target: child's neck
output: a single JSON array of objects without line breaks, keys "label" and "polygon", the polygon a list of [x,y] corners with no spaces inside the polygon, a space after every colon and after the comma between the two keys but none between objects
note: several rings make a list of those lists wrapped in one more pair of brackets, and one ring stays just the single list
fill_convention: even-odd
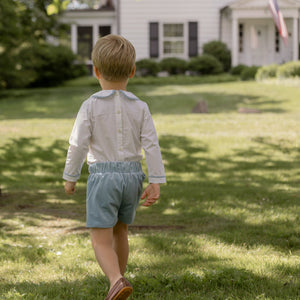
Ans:
[{"label": "child's neck", "polygon": [[108,81],[100,77],[99,82],[102,88],[102,90],[126,90],[128,82],[128,80],[122,81],[113,82],[115,81]]}]

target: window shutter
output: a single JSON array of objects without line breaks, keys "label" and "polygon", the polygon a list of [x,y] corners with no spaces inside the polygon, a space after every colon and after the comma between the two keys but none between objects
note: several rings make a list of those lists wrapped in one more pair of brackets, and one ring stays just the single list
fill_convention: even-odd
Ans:
[{"label": "window shutter", "polygon": [[150,57],[153,58],[158,58],[159,56],[159,24],[156,22],[152,22],[149,24],[150,38]]},{"label": "window shutter", "polygon": [[197,56],[198,54],[198,22],[189,22],[189,57]]}]

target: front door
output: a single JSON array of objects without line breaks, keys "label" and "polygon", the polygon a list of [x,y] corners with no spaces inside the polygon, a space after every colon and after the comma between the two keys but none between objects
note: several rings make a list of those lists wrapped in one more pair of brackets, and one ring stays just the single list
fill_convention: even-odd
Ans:
[{"label": "front door", "polygon": [[268,52],[267,48],[268,42],[268,27],[265,25],[252,25],[250,29],[250,37],[251,65],[258,65],[256,66],[266,65],[268,62]]}]

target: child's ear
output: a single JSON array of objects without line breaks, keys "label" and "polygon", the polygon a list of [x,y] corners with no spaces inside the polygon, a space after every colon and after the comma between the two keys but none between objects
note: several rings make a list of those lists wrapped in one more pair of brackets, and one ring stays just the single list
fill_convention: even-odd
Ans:
[{"label": "child's ear", "polygon": [[136,67],[137,66],[134,66],[129,76],[129,78],[131,78],[135,75]]},{"label": "child's ear", "polygon": [[101,78],[101,75],[97,67],[95,65],[93,68],[95,75],[98,80]]}]

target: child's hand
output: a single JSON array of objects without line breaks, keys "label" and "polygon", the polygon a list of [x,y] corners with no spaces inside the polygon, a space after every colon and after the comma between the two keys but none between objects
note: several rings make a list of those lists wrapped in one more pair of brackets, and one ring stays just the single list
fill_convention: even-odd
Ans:
[{"label": "child's hand", "polygon": [[141,196],[141,199],[145,199],[146,198],[145,202],[141,205],[143,206],[147,206],[148,207],[155,203],[159,198],[160,196],[160,184],[156,183],[152,183],[148,185]]},{"label": "child's hand", "polygon": [[64,189],[65,187],[65,192],[70,195],[73,194],[74,194],[75,190],[75,188],[76,182],[74,182],[66,181],[65,184]]}]

